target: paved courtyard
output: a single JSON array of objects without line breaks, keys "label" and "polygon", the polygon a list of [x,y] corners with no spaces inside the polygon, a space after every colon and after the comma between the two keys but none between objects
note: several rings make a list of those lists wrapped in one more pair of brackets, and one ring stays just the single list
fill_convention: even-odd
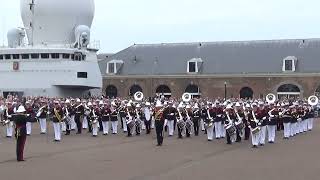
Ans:
[{"label": "paved courtyard", "polygon": [[203,180],[207,179],[228,180],[305,180],[320,180],[320,127],[317,120],[314,130],[306,134],[302,134],[290,140],[282,140],[282,133],[277,135],[277,140],[275,144],[267,144],[264,148],[252,149],[249,142],[238,143],[233,145],[226,145],[224,140],[210,142],[206,141],[206,137],[202,132],[200,136],[182,140],[175,137],[165,137],[163,147],[156,147],[155,133],[149,136],[143,135],[136,137],[128,138],[123,134],[93,137],[86,133],[79,135],[63,136],[62,142],[56,143],[52,141],[52,129],[49,130],[49,135],[40,135],[37,124],[33,124],[33,134],[27,138],[25,153],[26,161],[21,163],[15,162],[15,140],[4,138],[4,128],[1,127],[0,150],[0,174],[1,180],[15,180],[19,179],[34,180],[60,180],[64,179],[73,180],[103,179],[124,180],[165,180]]}]

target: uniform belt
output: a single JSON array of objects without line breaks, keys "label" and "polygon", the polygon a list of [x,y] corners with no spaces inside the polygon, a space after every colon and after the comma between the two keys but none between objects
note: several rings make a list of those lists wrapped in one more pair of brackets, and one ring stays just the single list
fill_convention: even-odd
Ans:
[{"label": "uniform belt", "polygon": [[112,115],[110,116],[117,117],[117,115],[116,115]]},{"label": "uniform belt", "polygon": [[82,112],[77,112],[75,113],[80,114]]}]

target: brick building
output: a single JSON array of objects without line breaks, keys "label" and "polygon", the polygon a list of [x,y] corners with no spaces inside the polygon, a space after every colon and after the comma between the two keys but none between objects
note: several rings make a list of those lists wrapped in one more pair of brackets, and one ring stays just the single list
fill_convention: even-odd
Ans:
[{"label": "brick building", "polygon": [[170,44],[158,44],[134,45],[115,54],[106,56],[100,55],[100,60],[99,64],[103,79],[103,93],[108,96],[125,96],[132,95],[137,91],[142,91],[147,97],[151,97],[157,94],[163,94],[167,96],[180,97],[185,92],[190,92],[193,96],[212,97],[247,97],[262,98],[269,93],[273,93],[280,97],[306,97],[314,94],[320,92],[320,39],[307,39],[305,40],[280,40],[258,41],[225,42],[192,43]]}]

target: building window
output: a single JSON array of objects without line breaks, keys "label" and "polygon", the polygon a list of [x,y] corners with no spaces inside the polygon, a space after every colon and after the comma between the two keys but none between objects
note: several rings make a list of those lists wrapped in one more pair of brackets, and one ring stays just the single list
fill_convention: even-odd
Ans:
[{"label": "building window", "polygon": [[295,72],[296,70],[296,66],[297,58],[293,56],[290,56],[288,57],[283,60],[283,64],[282,71],[285,72]]},{"label": "building window", "polygon": [[122,66],[123,65],[123,61],[121,60],[112,60],[108,62],[107,65],[107,72],[105,73],[110,74],[117,74]]},{"label": "building window", "polygon": [[77,72],[77,77],[80,78],[87,78],[87,72]]},{"label": "building window", "polygon": [[2,55],[0,55],[0,60],[2,60],[4,56]]},{"label": "building window", "polygon": [[39,54],[31,54],[31,59],[39,59]]},{"label": "building window", "polygon": [[281,85],[277,90],[278,99],[282,100],[285,99],[296,99],[300,97],[300,93],[301,93],[300,89],[297,85],[289,84],[283,84],[285,85]]},{"label": "building window", "polygon": [[82,56],[83,56],[81,52],[75,52],[73,56],[72,57],[73,60],[76,61],[81,61],[82,60]]},{"label": "building window", "polygon": [[252,99],[253,97],[253,90],[249,87],[243,87],[240,91],[240,98],[245,99]]},{"label": "building window", "polygon": [[172,93],[171,95],[171,91],[170,88],[166,85],[161,85],[157,87],[156,91],[156,95],[160,97],[164,96],[164,97],[168,98],[171,97]]},{"label": "building window", "polygon": [[188,85],[186,89],[185,90],[186,93],[190,93],[193,99],[194,98],[200,98],[201,94],[200,89],[197,85],[190,85],[192,84]]},{"label": "building window", "polygon": [[52,59],[59,59],[59,53],[52,53],[51,56]]},{"label": "building window", "polygon": [[14,54],[12,55],[13,59],[19,59],[20,57],[20,55],[18,54]]},{"label": "building window", "polygon": [[194,58],[190,60],[187,63],[187,72],[190,73],[196,73],[200,72],[200,70],[202,66],[203,60],[200,58]]},{"label": "building window", "polygon": [[108,87],[107,85],[106,92],[106,96],[110,98],[116,98],[117,96],[117,88],[115,86],[111,85],[109,85]]},{"label": "building window", "polygon": [[49,54],[47,53],[42,53],[41,56],[42,59],[48,59],[49,58]]},{"label": "building window", "polygon": [[28,54],[22,54],[22,59],[29,59],[30,55]]},{"label": "building window", "polygon": [[133,95],[137,92],[143,92],[142,88],[138,85],[135,85],[131,86],[131,87],[129,91],[129,96],[135,96]]},{"label": "building window", "polygon": [[86,55],[82,55],[82,59],[83,61],[86,60]]},{"label": "building window", "polygon": [[65,59],[70,59],[70,54],[62,54],[64,60]]},{"label": "building window", "polygon": [[5,59],[11,59],[11,55],[10,54],[6,54],[5,57]]}]

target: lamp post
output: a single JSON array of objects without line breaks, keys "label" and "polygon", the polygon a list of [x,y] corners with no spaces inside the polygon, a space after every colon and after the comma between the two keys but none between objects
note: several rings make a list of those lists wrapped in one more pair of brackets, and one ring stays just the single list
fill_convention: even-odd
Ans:
[{"label": "lamp post", "polygon": [[224,82],[224,97],[226,101],[227,95],[227,82]]}]

